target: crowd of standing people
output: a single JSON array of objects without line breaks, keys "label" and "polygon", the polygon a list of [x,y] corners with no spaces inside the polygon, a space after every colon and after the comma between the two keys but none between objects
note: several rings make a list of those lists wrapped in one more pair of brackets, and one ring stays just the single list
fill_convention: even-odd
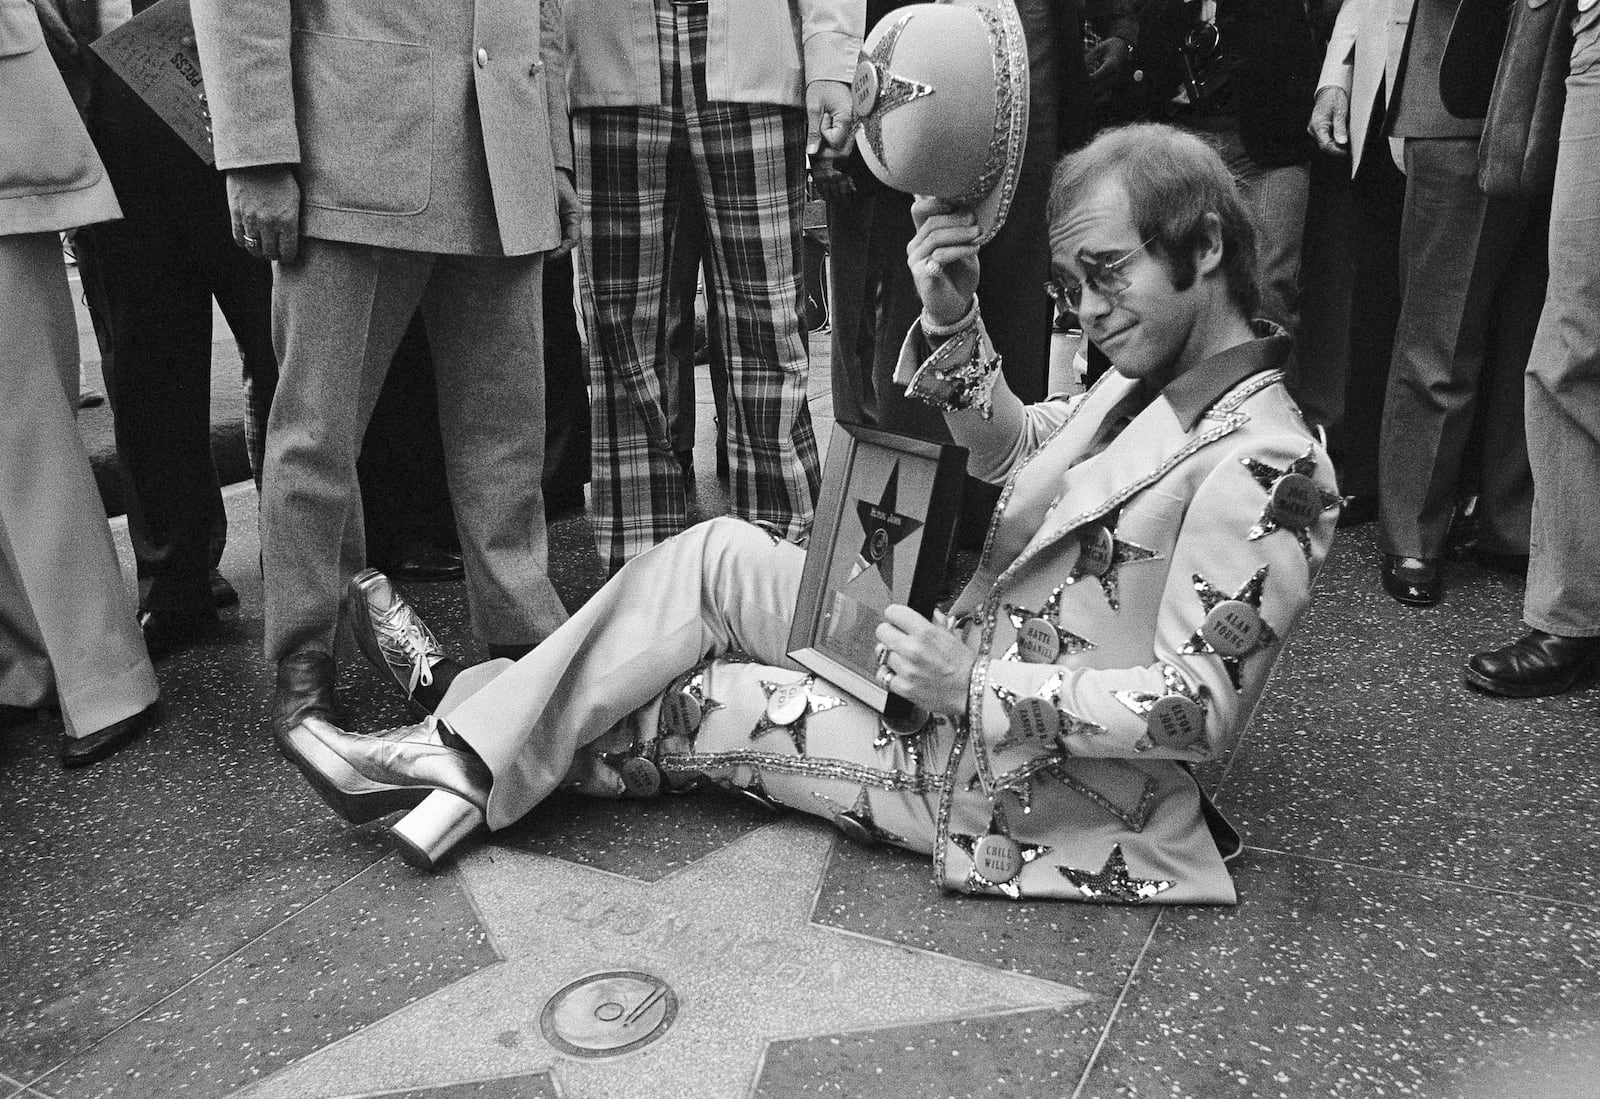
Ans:
[{"label": "crowd of standing people", "polygon": [[[1085,331],[1089,407],[1136,372],[1144,350],[1086,304],[1142,301],[1142,249],[1168,263],[1164,307],[1256,348],[1189,401],[1200,416],[1276,397],[1232,388],[1252,375],[1281,369],[1302,421],[1252,461],[1342,495],[1341,525],[1377,523],[1376,582],[1401,604],[1426,607],[1446,596],[1449,562],[1464,555],[1526,576],[1525,637],[1466,660],[1468,685],[1515,698],[1566,691],[1600,671],[1600,255],[1590,238],[1599,218],[1600,4],[1587,0],[1504,6],[1477,0],[996,0],[992,41],[1016,57],[1027,128],[1006,166],[1008,216],[969,251],[957,210],[924,205],[877,179],[866,155],[897,41],[919,7],[883,0],[473,0],[359,6],[346,0],[191,1],[216,157],[203,165],[88,45],[151,5],[147,0],[0,0],[0,701],[18,713],[59,705],[64,765],[94,763],[158,723],[156,661],[212,636],[234,589],[217,570],[227,530],[208,440],[211,300],[218,302],[240,348],[260,524],[273,733],[330,800],[355,812],[417,805],[429,788],[469,805],[421,841],[429,864],[467,826],[513,820],[573,763],[539,742],[540,712],[517,734],[460,735],[432,717],[406,745],[453,760],[450,783],[410,783],[341,738],[335,642],[343,619],[417,709],[473,727],[474,696],[525,682],[579,633],[549,579],[547,517],[586,502],[600,559],[613,575],[689,528],[691,475],[683,459],[684,321],[702,275],[732,513],[791,543],[808,533],[821,474],[807,391],[829,383],[838,420],[972,448],[958,537],[973,547],[1003,542],[1010,460],[989,461],[956,406],[917,394],[915,367],[962,350],[1009,403],[1050,409],[1052,337]],[[115,555],[73,419],[79,359],[58,234],[70,230],[98,326],[140,580],[137,618],[126,605]],[[1228,169],[1248,232],[1197,221],[1181,236],[1170,204],[1221,201],[1138,184],[1152,164],[1106,137],[1062,175],[1057,162],[1118,126],[1152,121],[1176,171],[1207,179],[1211,154]],[[1244,658],[1282,643],[1266,627],[1256,644],[1223,660],[1233,686],[1166,665],[1117,689],[1183,710],[1195,733],[1171,758],[1207,758],[1202,715],[1229,726]],[[473,633],[492,658],[485,672],[455,664],[373,563],[411,580],[464,577]],[[802,213],[809,194],[827,200],[832,375],[808,372]],[[1298,577],[1280,599],[1291,623],[1331,540],[1332,511],[1318,507],[1273,570]],[[1565,54],[1550,95],[1508,84],[1505,43],[1537,35]],[[1063,466],[1063,478],[1140,424],[1148,392],[1101,408],[1112,427]],[[920,629],[893,622],[884,665],[911,684],[929,670]],[[1088,211],[1122,232],[1159,216],[1162,228],[1106,260],[1073,218]],[[430,476],[444,514],[414,531],[388,522]],[[1169,865],[1163,888],[1189,898],[1232,899],[1209,862],[1188,883]],[[386,445],[418,466],[386,490],[361,457]],[[917,259],[982,276],[981,301],[917,269]],[[1043,685],[1027,675],[989,698],[1005,717]],[[1174,348],[1152,358],[1154,379],[1211,359]],[[1116,552],[1141,548],[1110,513],[1093,517]],[[416,365],[415,397],[374,415]],[[972,841],[1012,835],[1001,822],[972,819]],[[1222,258],[1250,251],[1250,291]],[[1519,145],[1503,128],[1517,113],[1534,117]],[[1508,154],[1524,168],[1509,185],[1494,172]],[[1058,414],[1030,412],[1021,440]],[[1061,752],[1093,756],[1082,730]],[[1051,664],[1073,652],[1059,629]]]}]

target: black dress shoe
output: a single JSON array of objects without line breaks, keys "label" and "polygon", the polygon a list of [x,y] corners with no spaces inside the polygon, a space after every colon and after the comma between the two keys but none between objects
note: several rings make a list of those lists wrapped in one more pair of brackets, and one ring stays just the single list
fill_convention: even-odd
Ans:
[{"label": "black dress shoe", "polygon": [[1378,513],[1378,498],[1374,495],[1350,495],[1342,498],[1342,504],[1337,523],[1338,528],[1346,528],[1361,525],[1375,521]]},{"label": "black dress shoe", "polygon": [[73,738],[63,733],[60,760],[62,768],[75,768],[95,763],[130,744],[154,726],[159,721],[159,701],[137,713],[84,737]]},{"label": "black dress shoe", "polygon": [[221,574],[219,570],[212,568],[209,573],[208,581],[214,604],[218,608],[224,608],[238,605],[240,601],[238,592],[227,578]]},{"label": "black dress shoe", "polygon": [[1380,575],[1384,589],[1397,601],[1410,606],[1430,606],[1438,602],[1440,595],[1440,572],[1438,559],[1406,557],[1384,554]]},{"label": "black dress shoe", "polygon": [[277,667],[275,688],[272,701],[271,722],[273,733],[280,743],[287,732],[309,715],[319,715],[329,720],[337,720],[336,665],[331,654],[314,651],[305,651],[292,654],[280,660]]},{"label": "black dress shoe", "polygon": [[1600,673],[1600,637],[1566,637],[1535,629],[1519,640],[1501,648],[1471,655],[1464,671],[1465,681],[1471,686],[1493,694],[1519,698],[1559,694]]},{"label": "black dress shoe", "polygon": [[1529,568],[1530,558],[1528,554],[1505,553],[1486,550],[1475,547],[1471,555],[1475,562],[1484,568],[1520,577],[1526,577]]},{"label": "black dress shoe", "polygon": [[394,579],[413,582],[454,582],[464,580],[464,568],[461,553],[440,546],[421,543],[410,543],[403,545],[388,568],[383,570]]},{"label": "black dress shoe", "polygon": [[206,639],[217,633],[220,623],[216,612],[213,608],[179,609],[158,607],[139,612],[139,622],[150,659],[158,660],[189,645]]}]

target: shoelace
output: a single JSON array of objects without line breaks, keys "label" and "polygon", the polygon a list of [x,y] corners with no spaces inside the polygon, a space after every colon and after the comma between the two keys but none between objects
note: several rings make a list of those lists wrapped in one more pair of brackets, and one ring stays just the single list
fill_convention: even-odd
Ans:
[{"label": "shoelace", "polygon": [[382,615],[385,632],[399,644],[402,654],[412,664],[408,692],[415,692],[418,686],[427,686],[433,683],[430,657],[442,656],[443,652],[409,606],[403,602],[394,605]]}]

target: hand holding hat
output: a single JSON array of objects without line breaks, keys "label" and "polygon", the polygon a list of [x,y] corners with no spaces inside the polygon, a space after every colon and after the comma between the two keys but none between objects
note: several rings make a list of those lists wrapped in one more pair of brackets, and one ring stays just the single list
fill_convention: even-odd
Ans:
[{"label": "hand holding hat", "polygon": [[918,196],[911,209],[916,232],[908,247],[908,262],[926,319],[939,326],[949,326],[960,322],[970,310],[977,289],[979,274],[978,250],[981,231],[976,214],[971,210],[934,196]]}]

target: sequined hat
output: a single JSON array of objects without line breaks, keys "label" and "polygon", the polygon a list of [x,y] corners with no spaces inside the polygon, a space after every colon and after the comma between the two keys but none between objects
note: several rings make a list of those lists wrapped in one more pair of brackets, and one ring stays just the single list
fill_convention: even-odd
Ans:
[{"label": "sequined hat", "polygon": [[868,35],[854,78],[855,110],[860,123],[858,142],[868,167],[888,186],[916,194],[934,195],[975,210],[982,233],[979,244],[988,242],[1004,223],[1024,153],[1028,111],[1028,63],[1023,31],[1013,0],[954,0],[950,2],[913,4],[891,11]]}]

